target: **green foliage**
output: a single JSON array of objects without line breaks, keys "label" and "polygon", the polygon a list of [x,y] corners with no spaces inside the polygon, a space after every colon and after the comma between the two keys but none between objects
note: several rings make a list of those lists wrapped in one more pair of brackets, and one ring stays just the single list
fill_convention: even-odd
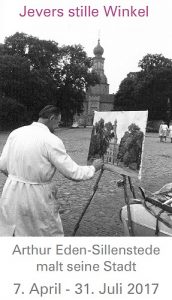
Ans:
[{"label": "green foliage", "polygon": [[126,78],[122,81],[118,91],[115,96],[115,109],[122,110],[149,110],[149,119],[155,119],[153,120],[163,119],[167,120],[167,100],[168,98],[172,99],[172,62],[170,59],[166,58],[160,54],[150,55],[152,54],[147,54],[139,63],[139,67],[141,68],[141,72],[129,73]]}]

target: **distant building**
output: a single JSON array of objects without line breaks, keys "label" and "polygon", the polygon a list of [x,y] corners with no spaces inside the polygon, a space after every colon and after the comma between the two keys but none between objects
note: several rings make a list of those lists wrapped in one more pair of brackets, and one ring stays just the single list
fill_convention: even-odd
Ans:
[{"label": "distant building", "polygon": [[83,118],[85,118],[87,125],[92,125],[93,123],[94,111],[112,111],[114,106],[114,94],[109,94],[109,86],[106,75],[104,73],[104,64],[105,58],[102,57],[104,50],[102,46],[100,44],[100,40],[98,40],[98,44],[97,45],[94,49],[93,51],[94,55],[93,60],[93,70],[95,70],[100,77],[100,83],[89,87],[86,96],[86,98],[83,104],[84,106]]}]

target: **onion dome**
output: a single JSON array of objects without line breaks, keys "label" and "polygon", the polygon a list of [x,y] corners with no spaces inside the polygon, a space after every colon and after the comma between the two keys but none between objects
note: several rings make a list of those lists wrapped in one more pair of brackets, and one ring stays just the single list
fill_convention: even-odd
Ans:
[{"label": "onion dome", "polygon": [[102,46],[100,44],[100,39],[98,39],[98,43],[96,47],[94,48],[93,52],[95,56],[102,56],[104,52],[104,50]]}]

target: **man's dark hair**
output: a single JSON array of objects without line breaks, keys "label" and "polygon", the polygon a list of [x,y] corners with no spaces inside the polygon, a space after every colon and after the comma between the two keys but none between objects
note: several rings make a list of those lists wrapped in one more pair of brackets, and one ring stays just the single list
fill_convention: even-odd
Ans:
[{"label": "man's dark hair", "polygon": [[61,114],[60,108],[53,105],[48,105],[44,107],[39,113],[39,118],[47,119],[51,117],[50,116],[54,115],[59,116],[57,115]]}]

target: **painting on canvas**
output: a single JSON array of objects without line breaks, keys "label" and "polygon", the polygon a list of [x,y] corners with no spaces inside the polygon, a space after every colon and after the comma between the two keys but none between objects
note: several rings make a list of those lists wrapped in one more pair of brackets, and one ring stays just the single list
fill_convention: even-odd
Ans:
[{"label": "painting on canvas", "polygon": [[101,158],[103,159],[105,165],[110,165],[114,167],[114,170],[118,170],[120,174],[125,174],[141,178],[141,171],[143,152],[144,139],[145,135],[147,120],[148,111],[112,111],[110,112],[95,112],[94,117],[93,126],[88,156],[88,163],[91,164],[94,159]]}]

